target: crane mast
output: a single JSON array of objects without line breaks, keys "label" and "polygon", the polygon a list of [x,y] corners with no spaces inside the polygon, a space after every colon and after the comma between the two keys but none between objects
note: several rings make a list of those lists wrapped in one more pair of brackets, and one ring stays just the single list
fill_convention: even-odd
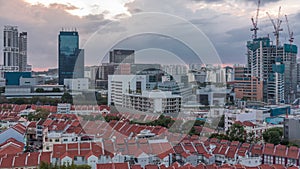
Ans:
[{"label": "crane mast", "polygon": [[280,32],[284,30],[281,28],[282,19],[281,21],[280,17],[281,7],[279,7],[278,18],[277,16],[276,23],[275,22],[272,18],[268,12],[267,13],[268,16],[273,25],[274,28],[274,32],[273,32],[276,38],[276,47],[280,46],[279,45],[279,42]]},{"label": "crane mast", "polygon": [[249,29],[252,31],[254,31],[253,38],[256,39],[257,37],[257,31],[259,30],[258,25],[258,19],[260,7],[260,0],[258,0],[258,4],[256,14],[256,16],[255,21],[253,17],[251,19],[253,27],[254,28]]},{"label": "crane mast", "polygon": [[294,41],[294,38],[293,33],[290,28],[287,15],[285,15],[285,17],[287,25],[289,37],[290,46]]}]

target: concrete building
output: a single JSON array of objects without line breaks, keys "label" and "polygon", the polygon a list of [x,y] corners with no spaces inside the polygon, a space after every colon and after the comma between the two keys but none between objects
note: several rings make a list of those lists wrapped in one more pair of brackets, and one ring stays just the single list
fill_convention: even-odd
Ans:
[{"label": "concrete building", "polygon": [[196,94],[197,100],[200,104],[204,105],[208,105],[223,106],[225,105],[227,101],[231,101],[231,103],[234,99],[234,95],[231,95],[230,90],[225,88],[226,87],[217,87],[213,85],[209,85],[205,87],[200,89],[198,89],[196,90]]},{"label": "concrete building", "polygon": [[123,104],[123,94],[128,93],[128,94],[135,93],[141,93],[142,91],[146,91],[146,87],[147,77],[144,75],[109,75],[108,78],[108,105],[122,106]]},{"label": "concrete building", "polygon": [[295,98],[295,94],[297,90],[297,68],[296,63],[297,49],[297,45],[290,45],[286,44],[277,46],[273,45],[269,37],[262,38],[257,38],[247,42],[247,49],[248,65],[247,65],[251,72],[251,77],[258,77],[259,81],[263,82],[263,100],[268,103],[275,104],[281,103],[283,102],[288,103],[292,102]]},{"label": "concrete building", "polygon": [[188,66],[186,65],[163,65],[162,68],[162,70],[173,76],[174,75],[186,75],[188,72]]},{"label": "concrete building", "polygon": [[23,78],[31,78],[31,72],[6,72],[4,73],[4,77],[6,80],[6,85],[9,86],[19,86],[20,84],[20,79]]},{"label": "concrete building", "polygon": [[68,90],[77,91],[88,90],[89,88],[89,80],[86,78],[77,78],[75,79],[64,79],[64,85]]},{"label": "concrete building", "polygon": [[109,57],[109,63],[117,63],[115,64],[125,63],[134,64],[135,62],[135,51],[133,50],[116,49],[115,49],[111,51],[110,50]]},{"label": "concrete building", "polygon": [[149,76],[143,75],[109,75],[108,86],[108,105],[112,105],[131,109],[140,111],[149,112],[147,111],[154,112],[160,112],[171,113],[180,111],[181,107],[181,96],[177,95],[173,95],[171,91],[165,91],[148,89],[150,83]]},{"label": "concrete building", "polygon": [[287,139],[289,141],[297,143],[299,146],[300,142],[300,134],[299,130],[300,126],[300,116],[289,116],[289,117],[284,119],[284,132],[283,134],[285,139]]},{"label": "concrete building", "polygon": [[[19,54],[18,61],[19,71],[23,72],[28,71],[28,66],[30,65],[27,65],[27,32],[21,32],[19,35]],[[31,72],[31,68],[29,68],[30,70]]]},{"label": "concrete building", "polygon": [[250,72],[248,68],[244,66],[240,65],[235,65],[234,68],[234,81],[230,83],[232,83],[234,87],[234,91],[236,99],[240,100],[255,101],[262,101],[263,99],[263,83],[256,77],[250,75]]},{"label": "concrete building", "polygon": [[4,26],[4,30],[3,35],[4,33],[3,42],[3,46],[4,66],[19,66],[18,64],[19,50],[18,27],[16,26],[12,26],[6,25],[8,26]]},{"label": "concrete building", "polygon": [[16,26],[10,26],[8,25],[4,27],[4,31],[3,33],[4,37],[3,46],[4,66],[16,66],[20,72],[25,72],[28,70],[27,67],[27,32],[21,32],[19,35],[18,31],[18,27]]},{"label": "concrete building", "polygon": [[143,112],[156,113],[179,113],[181,110],[181,96],[179,95],[173,95],[172,92],[165,92],[158,90],[154,90],[152,91],[144,91],[140,94],[132,93],[134,94],[129,94],[129,93],[124,95],[124,101],[122,107],[126,107],[127,108],[132,109]]}]

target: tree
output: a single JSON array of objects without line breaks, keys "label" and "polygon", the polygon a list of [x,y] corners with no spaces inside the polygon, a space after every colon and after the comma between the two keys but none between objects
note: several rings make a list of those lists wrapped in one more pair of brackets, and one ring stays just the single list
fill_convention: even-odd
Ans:
[{"label": "tree", "polygon": [[60,92],[62,91],[58,88],[54,88],[53,87],[52,92]]},{"label": "tree", "polygon": [[246,142],[249,143],[256,143],[257,141],[255,137],[255,133],[253,132],[249,132],[246,137]]},{"label": "tree", "polygon": [[34,120],[36,121],[40,119],[47,119],[48,115],[49,117],[50,112],[49,110],[40,108],[37,108],[36,112],[35,114],[31,113],[29,114],[27,118],[28,118],[29,121],[34,121]]},{"label": "tree", "polygon": [[282,128],[276,127],[275,128],[271,128],[266,130],[263,134],[263,138],[266,143],[271,143],[276,145],[280,143],[282,140],[283,133]]},{"label": "tree", "polygon": [[218,127],[223,128],[225,127],[225,118],[224,120],[225,116],[226,115],[222,115],[220,120],[218,124]]},{"label": "tree", "polygon": [[209,138],[216,138],[220,140],[224,140],[222,139],[226,140],[229,140],[229,137],[226,135],[224,134],[215,133],[211,134]]},{"label": "tree", "polygon": [[239,124],[236,123],[232,125],[227,132],[227,134],[229,138],[230,141],[234,141],[245,142],[245,130],[243,126]]},{"label": "tree", "polygon": [[66,92],[62,95],[61,99],[62,103],[68,103],[72,104],[73,102],[73,98],[71,94],[67,92]]},{"label": "tree", "polygon": [[70,165],[60,165],[60,166],[47,163],[43,162],[42,161],[39,167],[41,169],[91,169],[91,166],[87,165],[76,165],[73,163]]},{"label": "tree", "polygon": [[44,89],[42,88],[38,88],[34,91],[37,93],[43,93],[44,91]]}]

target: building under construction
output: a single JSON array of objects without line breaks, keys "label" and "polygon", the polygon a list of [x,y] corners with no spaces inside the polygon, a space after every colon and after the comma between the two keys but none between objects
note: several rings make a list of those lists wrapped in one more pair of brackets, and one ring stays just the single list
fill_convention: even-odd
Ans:
[{"label": "building under construction", "polygon": [[258,0],[258,6],[257,11],[256,20],[252,18],[253,28],[250,29],[254,32],[252,40],[247,42],[247,66],[249,70],[252,77],[257,77],[263,84],[263,101],[270,104],[287,103],[291,103],[296,99],[297,87],[297,64],[296,60],[298,51],[297,46],[293,44],[293,35],[288,24],[288,20],[286,15],[286,21],[289,34],[290,35],[289,44],[281,44],[279,40],[280,35],[279,32],[284,30],[281,27],[282,20],[280,18],[280,12],[281,8],[279,8],[278,17],[276,20],[273,20],[267,12],[270,20],[274,27],[275,43],[271,40],[269,36],[265,37],[257,37],[258,25],[258,18],[259,12],[260,0]]}]

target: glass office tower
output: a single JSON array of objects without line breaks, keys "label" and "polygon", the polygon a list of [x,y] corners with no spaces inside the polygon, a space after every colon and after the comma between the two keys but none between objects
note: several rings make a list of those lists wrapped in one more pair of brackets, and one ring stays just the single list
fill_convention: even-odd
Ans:
[{"label": "glass office tower", "polygon": [[58,68],[59,80],[59,84],[62,85],[64,84],[64,79],[81,78],[85,77],[84,76],[84,51],[83,49],[79,49],[79,35],[77,31],[61,31],[59,35],[59,40],[58,51],[59,55],[58,62],[59,67]]}]

